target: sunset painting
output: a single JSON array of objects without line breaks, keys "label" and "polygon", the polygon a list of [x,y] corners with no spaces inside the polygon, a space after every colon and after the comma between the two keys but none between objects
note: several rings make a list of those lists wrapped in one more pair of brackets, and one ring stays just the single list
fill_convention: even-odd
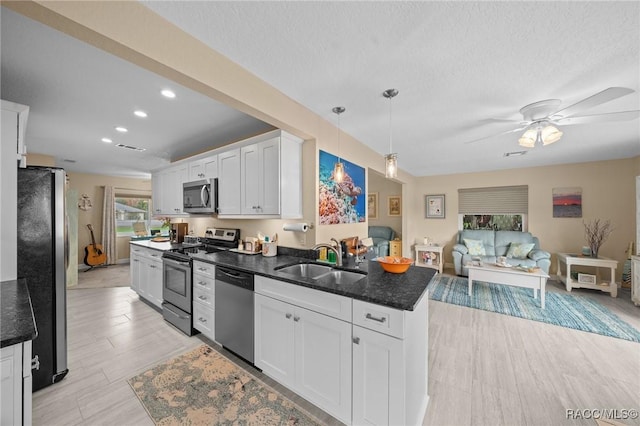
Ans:
[{"label": "sunset painting", "polygon": [[564,218],[577,218],[582,217],[582,189],[579,187],[569,187],[565,188],[553,188],[552,192],[553,204],[553,217]]}]

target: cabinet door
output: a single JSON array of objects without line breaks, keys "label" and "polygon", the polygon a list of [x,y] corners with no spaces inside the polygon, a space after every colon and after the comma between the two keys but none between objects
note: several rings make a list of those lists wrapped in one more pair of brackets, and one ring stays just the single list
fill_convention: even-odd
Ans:
[{"label": "cabinet door", "polygon": [[255,293],[254,299],[255,337],[255,365],[266,374],[291,389],[294,384],[294,323],[293,319],[294,309],[292,305]]},{"label": "cabinet door", "polygon": [[14,345],[8,346],[0,349],[0,393],[2,397],[0,400],[0,425],[18,425],[22,424],[22,343]]},{"label": "cabinet door", "polygon": [[131,289],[139,293],[140,281],[140,274],[141,264],[140,260],[141,254],[139,253],[140,249],[132,249],[130,256],[130,283]]},{"label": "cabinet door", "polygon": [[145,256],[140,256],[138,259],[139,268],[138,273],[138,294],[145,299],[149,300],[149,274],[151,269],[150,266],[150,260]]},{"label": "cabinet door", "polygon": [[154,215],[157,215],[165,213],[163,195],[164,195],[163,184],[165,174],[162,172],[156,172],[152,174],[152,210]]},{"label": "cabinet door", "polygon": [[301,308],[296,307],[294,318],[295,326],[295,359],[296,365],[295,382],[295,388],[302,396],[347,424],[351,424],[351,384],[352,376],[351,353],[351,324],[334,318]]},{"label": "cabinet door", "polygon": [[187,165],[181,165],[169,170],[165,178],[164,187],[166,191],[164,198],[165,199],[166,211],[167,214],[183,214],[183,183],[188,181],[188,170]]},{"label": "cabinet door", "polygon": [[258,146],[258,144],[253,144],[241,148],[241,164],[240,168],[241,172],[241,213],[250,215],[261,214],[261,200],[262,170]]},{"label": "cabinet door", "polygon": [[353,424],[371,424],[382,425],[405,424],[404,411],[404,366],[403,341],[399,339],[354,325],[353,330]]},{"label": "cabinet door", "polygon": [[260,199],[260,214],[280,214],[280,138],[275,138],[258,144],[260,163],[261,161],[261,180],[258,186],[261,192]]},{"label": "cabinet door", "polygon": [[219,214],[240,214],[240,149],[236,149],[225,152],[218,155],[218,176],[219,180],[218,185],[219,209]]},{"label": "cabinet door", "polygon": [[215,156],[208,157],[202,160],[203,168],[204,178],[218,178],[218,159],[217,155],[213,155]]},{"label": "cabinet door", "polygon": [[147,299],[158,307],[161,307],[163,299],[162,291],[163,289],[163,265],[161,260],[157,254],[151,256],[158,256],[158,259],[153,259],[148,262],[149,270],[146,277],[147,279]]}]

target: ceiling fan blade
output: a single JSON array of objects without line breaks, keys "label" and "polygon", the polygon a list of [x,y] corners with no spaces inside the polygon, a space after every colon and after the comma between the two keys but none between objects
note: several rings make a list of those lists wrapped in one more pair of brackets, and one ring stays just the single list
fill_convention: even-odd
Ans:
[{"label": "ceiling fan blade", "polygon": [[610,87],[561,110],[553,114],[550,118],[554,119],[558,119],[561,117],[569,117],[583,111],[629,94],[635,91],[631,89],[622,87]]},{"label": "ceiling fan blade", "polygon": [[485,140],[501,136],[507,134],[518,132],[527,128],[526,124],[524,127],[521,127],[511,130],[488,136],[473,140],[465,142],[463,143],[466,144],[471,144]]},{"label": "ceiling fan blade", "polygon": [[628,111],[609,113],[589,115],[568,117],[554,121],[562,126],[569,125],[595,123],[622,121],[629,121],[640,117],[640,110],[631,110],[633,111]]}]

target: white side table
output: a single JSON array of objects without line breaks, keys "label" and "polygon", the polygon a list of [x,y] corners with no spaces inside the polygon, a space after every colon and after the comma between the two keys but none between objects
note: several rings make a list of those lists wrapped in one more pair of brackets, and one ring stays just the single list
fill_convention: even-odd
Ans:
[{"label": "white side table", "polygon": [[[557,270],[558,278],[566,285],[566,290],[570,292],[572,288],[583,288],[596,289],[601,291],[610,293],[610,297],[617,297],[617,284],[615,281],[615,272],[618,262],[612,259],[604,257],[593,258],[576,254],[557,253]],[[585,266],[596,267],[596,283],[579,282],[571,278],[571,271],[573,266]],[[609,281],[600,278],[599,268],[610,269],[610,274]]]},{"label": "white side table", "polygon": [[[443,257],[443,251],[445,246],[433,245],[417,245],[417,243],[414,247],[415,253],[415,265],[417,266],[431,268],[438,270],[441,274],[443,271],[444,260]],[[428,253],[431,258],[430,261],[424,259],[424,253]]]}]

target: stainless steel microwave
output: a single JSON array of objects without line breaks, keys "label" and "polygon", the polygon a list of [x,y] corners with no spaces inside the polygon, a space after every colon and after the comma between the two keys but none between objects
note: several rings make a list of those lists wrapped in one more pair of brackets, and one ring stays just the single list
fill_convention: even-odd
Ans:
[{"label": "stainless steel microwave", "polygon": [[209,214],[218,212],[218,178],[213,178],[183,183],[183,211],[186,213],[198,213]]}]

